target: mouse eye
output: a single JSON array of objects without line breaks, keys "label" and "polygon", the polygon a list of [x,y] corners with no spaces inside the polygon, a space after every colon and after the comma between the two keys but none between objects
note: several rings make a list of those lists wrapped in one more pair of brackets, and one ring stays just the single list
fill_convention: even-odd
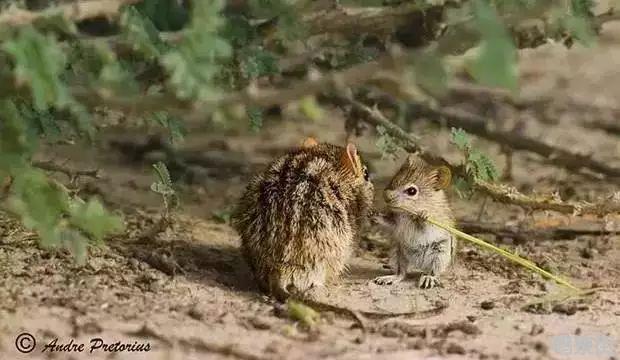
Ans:
[{"label": "mouse eye", "polygon": [[409,196],[416,196],[418,193],[418,188],[415,186],[411,186],[404,190],[404,192]]},{"label": "mouse eye", "polygon": [[369,173],[367,166],[364,165],[363,168],[363,173],[364,179],[365,181],[369,181],[370,178]]}]

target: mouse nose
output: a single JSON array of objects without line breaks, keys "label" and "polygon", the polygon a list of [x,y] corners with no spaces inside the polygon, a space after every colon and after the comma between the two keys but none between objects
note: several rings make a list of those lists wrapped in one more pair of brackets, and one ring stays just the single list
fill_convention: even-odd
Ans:
[{"label": "mouse nose", "polygon": [[387,203],[392,203],[397,197],[397,192],[392,190],[385,190],[384,193],[384,198]]}]

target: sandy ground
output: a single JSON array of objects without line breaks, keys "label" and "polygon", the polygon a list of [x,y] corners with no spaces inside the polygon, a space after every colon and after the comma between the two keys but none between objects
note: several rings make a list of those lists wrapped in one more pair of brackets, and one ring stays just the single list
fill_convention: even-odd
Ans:
[{"label": "sandy ground", "polygon": [[[238,251],[238,236],[221,218],[236,200],[251,173],[310,134],[324,141],[342,143],[344,134],[339,112],[328,112],[330,118],[314,121],[293,117],[284,122],[269,122],[259,134],[236,131],[192,133],[182,146],[209,159],[197,169],[201,175],[191,185],[179,184],[183,204],[171,229],[142,241],[139,236],[153,227],[159,216],[160,199],[148,190],[153,178],[147,162],[132,161],[110,141],[135,138],[140,134],[112,129],[103,132],[97,148],[85,150],[68,147],[55,148],[48,156],[79,167],[101,167],[107,178],[83,183],[87,190],[101,193],[109,206],[124,211],[127,231],[108,240],[106,246],[93,250],[85,266],[77,266],[66,252],[38,249],[35,236],[8,219],[0,219],[0,359],[71,359],[94,358],[135,359],[319,359],[613,359],[620,357],[620,236],[580,237],[570,240],[535,239],[515,246],[509,239],[487,239],[506,243],[523,255],[566,276],[584,288],[600,287],[593,296],[558,300],[562,289],[477,248],[462,244],[455,267],[444,277],[444,288],[422,290],[415,288],[416,276],[394,287],[379,287],[369,280],[387,271],[382,269],[387,253],[385,238],[374,232],[366,234],[341,282],[330,288],[329,302],[362,310],[398,312],[429,309],[440,303],[448,306],[441,314],[427,319],[393,319],[369,321],[364,332],[353,321],[325,312],[311,332],[283,314],[282,308],[260,294]],[[497,106],[496,115],[506,126],[524,119],[526,134],[565,147],[594,154],[599,159],[620,167],[620,140],[599,130],[583,130],[577,121],[584,116],[614,116],[607,112],[571,108],[570,101],[585,101],[606,107],[620,107],[617,95],[620,91],[620,27],[609,23],[596,50],[548,46],[521,52],[523,91],[533,97],[552,94],[558,105],[543,113]],[[515,153],[512,183],[523,191],[559,192],[571,200],[594,200],[619,190],[615,184],[562,170],[531,154]],[[450,194],[458,219],[546,226],[583,222],[603,227],[603,219],[579,219],[548,213],[529,214],[518,208],[489,202],[481,211],[483,198],[464,200]],[[411,128],[428,148],[456,161],[460,157],[449,142],[449,132],[421,122]],[[401,160],[381,159],[370,135],[358,141],[377,173],[376,188],[380,191]],[[25,355],[16,350],[16,337],[25,331],[36,338],[36,350]],[[496,144],[480,140],[475,143],[505,166]],[[83,352],[51,352],[52,345],[69,344],[85,343]],[[116,341],[131,345],[124,351],[105,351],[102,346],[90,353],[91,344],[113,345]],[[609,217],[606,225],[620,228],[620,218]],[[228,167],[213,160],[222,158],[238,162]],[[32,339],[17,341],[26,348]],[[551,118],[554,122],[536,121]]]}]

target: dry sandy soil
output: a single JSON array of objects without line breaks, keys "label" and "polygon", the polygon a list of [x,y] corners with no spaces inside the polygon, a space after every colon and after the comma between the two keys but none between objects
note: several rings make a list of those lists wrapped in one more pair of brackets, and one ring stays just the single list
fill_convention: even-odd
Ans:
[{"label": "dry sandy soil", "polygon": [[[134,150],[120,148],[113,141],[139,139],[141,133],[107,129],[94,149],[53,148],[48,157],[78,167],[98,167],[104,170],[106,179],[81,181],[85,191],[100,193],[110,207],[123,211],[127,226],[126,232],[108,239],[106,246],[92,250],[86,265],[78,266],[66,252],[38,249],[35,236],[8,219],[0,219],[0,359],[81,358],[150,359],[310,359],[314,358],[345,359],[611,359],[620,357],[620,236],[584,236],[563,240],[533,238],[517,245],[511,239],[486,236],[571,279],[582,288],[602,288],[592,295],[580,298],[561,298],[561,288],[481,250],[461,243],[455,267],[445,276],[443,288],[424,290],[416,289],[416,274],[400,285],[384,288],[371,283],[371,278],[387,272],[383,268],[387,251],[384,237],[370,231],[359,245],[345,277],[330,289],[328,302],[360,310],[396,312],[431,309],[439,302],[448,306],[441,314],[425,319],[396,318],[368,321],[364,331],[348,319],[325,311],[312,331],[286,316],[284,309],[259,293],[238,251],[238,237],[222,218],[239,195],[250,175],[305,136],[314,135],[325,141],[341,143],[345,135],[337,110],[326,119],[314,122],[294,117],[284,122],[268,122],[258,135],[242,132],[192,133],[181,147],[202,160],[191,167],[197,175],[190,184],[179,183],[183,204],[171,228],[155,236],[143,236],[156,225],[160,210],[160,198],[149,190],[152,178],[148,163],[162,154],[154,151],[136,159]],[[521,69],[524,93],[533,97],[551,94],[556,101],[545,111],[494,106],[494,117],[508,124],[524,119],[525,134],[554,144],[594,154],[599,159],[620,167],[620,142],[618,136],[581,128],[578,120],[585,116],[615,116],[608,111],[573,107],[572,102],[592,102],[598,107],[619,107],[620,79],[620,26],[607,25],[598,48],[591,50],[550,46],[521,52]],[[568,200],[595,200],[619,190],[616,183],[568,172],[532,154],[515,152],[512,183],[524,192],[558,192]],[[577,218],[549,213],[528,213],[519,208],[490,202],[483,207],[483,198],[464,200],[450,193],[458,219],[547,227],[570,223],[620,229],[620,218]],[[430,149],[456,161],[460,157],[449,142],[449,131],[421,122],[411,128]],[[377,174],[376,188],[380,191],[401,160],[381,159],[371,135],[358,140]],[[90,340],[97,337],[108,343],[150,344],[150,352],[106,352],[101,349],[89,354]],[[37,339],[36,350],[23,355],[14,348],[17,334],[29,332]],[[85,352],[41,352],[55,338],[58,344],[85,343]],[[496,144],[480,140],[475,143],[505,166]],[[490,113],[490,105],[477,105],[476,111]]]}]

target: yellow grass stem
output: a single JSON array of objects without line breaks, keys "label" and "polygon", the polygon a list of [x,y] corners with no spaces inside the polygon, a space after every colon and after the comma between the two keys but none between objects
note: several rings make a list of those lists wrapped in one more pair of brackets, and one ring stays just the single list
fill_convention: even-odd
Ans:
[{"label": "yellow grass stem", "polygon": [[430,223],[443,229],[463,239],[471,242],[479,246],[497,253],[527,268],[532,271],[552,279],[558,283],[576,291],[581,291],[581,290],[567,281],[539,267],[532,262],[517,255],[500,248],[482,240],[460,231],[454,228],[441,223],[431,218],[425,219]]}]

